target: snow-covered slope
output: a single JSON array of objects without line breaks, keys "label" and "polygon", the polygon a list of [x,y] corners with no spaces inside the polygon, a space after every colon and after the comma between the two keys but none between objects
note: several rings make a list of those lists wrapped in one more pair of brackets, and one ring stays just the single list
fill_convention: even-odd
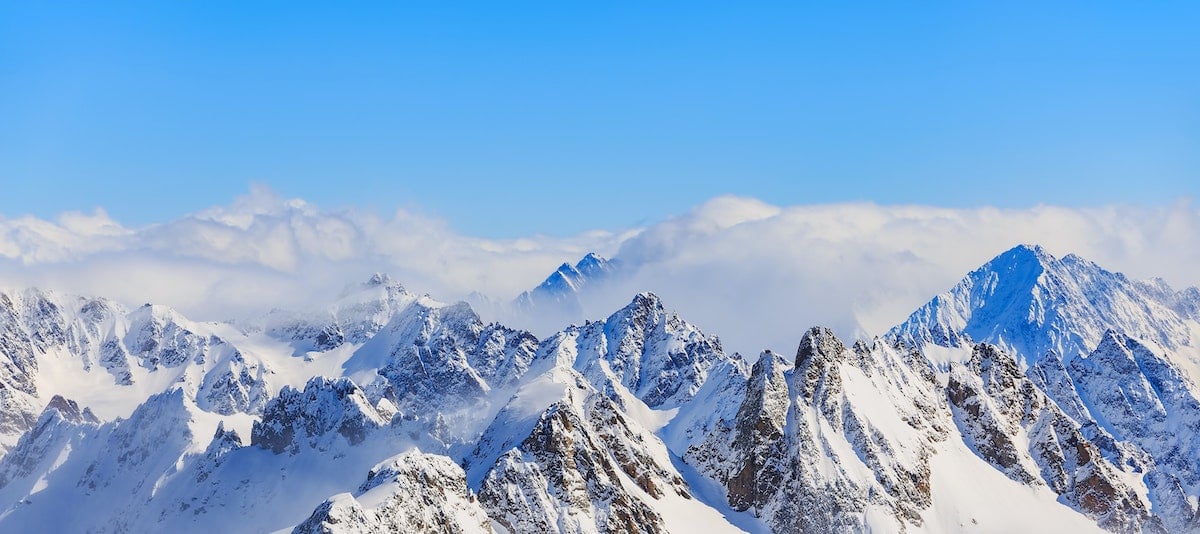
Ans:
[{"label": "snow-covered slope", "polygon": [[286,366],[287,362],[260,352],[241,350],[238,345],[247,337],[226,325],[195,323],[167,307],[147,305],[128,311],[108,300],[68,296],[32,289],[12,294],[0,294],[0,449],[11,446],[56,394],[72,398],[105,418],[126,417],[149,396],[179,386],[204,410],[222,414],[259,413],[270,393],[281,386],[276,380],[274,366]]},{"label": "snow-covered slope", "polygon": [[676,443],[678,455],[724,486],[728,505],[737,510],[750,510],[773,531],[820,532],[876,528],[894,530],[923,525],[921,514],[931,505],[929,462],[938,444],[946,439],[949,423],[936,381],[924,362],[877,342],[848,349],[827,329],[811,329],[803,338],[794,360],[767,351],[758,359],[741,389],[729,401],[741,401],[735,416],[712,421],[703,410],[673,420],[691,440]]},{"label": "snow-covered slope", "polygon": [[[607,318],[569,327],[541,340],[528,332],[483,322],[469,305],[415,296],[384,275],[374,276],[319,310],[276,311],[253,323],[198,323],[166,307],[147,305],[129,311],[110,301],[34,290],[0,293],[0,443],[11,449],[0,458],[0,531],[341,532],[815,532],[1200,531],[1200,397],[1195,376],[1200,291],[1131,280],[1073,256],[1057,260],[1037,247],[1018,247],[995,258],[881,338],[847,343],[819,326],[804,333],[793,356],[768,350],[752,360],[724,352],[719,339],[689,323],[652,293],[641,293]],[[612,273],[613,266],[591,255],[547,280],[545,294],[567,294]]]},{"label": "snow-covered slope", "polygon": [[1052,351],[1067,360],[1092,352],[1109,329],[1192,355],[1200,345],[1200,329],[1193,314],[1200,302],[1196,288],[1176,292],[1160,280],[1146,282],[1131,280],[1122,274],[1108,271],[1073,254],[1058,260],[1039,246],[1020,245],[998,256],[970,274],[954,287],[915,311],[906,321],[889,332],[889,337],[901,340],[912,346],[937,345],[947,347],[969,347],[975,342],[992,343],[1017,356],[1028,365]]},{"label": "snow-covered slope", "polygon": [[371,469],[362,485],[353,493],[341,493],[322,503],[308,519],[293,530],[298,533],[342,533],[346,534],[404,532],[441,532],[454,534],[491,533],[490,520],[467,486],[463,470],[447,457],[410,451],[391,458]]},{"label": "snow-covered slope", "polygon": [[691,399],[707,379],[709,369],[718,362],[742,359],[739,355],[726,356],[718,338],[707,335],[675,314],[668,312],[659,298],[651,293],[640,293],[626,306],[605,320],[568,328],[545,342],[546,351],[561,359],[566,355],[563,364],[573,366],[598,384],[608,380],[622,384],[629,392],[652,408],[667,409],[676,407]]},{"label": "snow-covered slope", "polygon": [[[1164,528],[1169,531],[1187,531],[1200,528],[1196,466],[1200,464],[1199,387],[1200,326],[1195,313],[1199,291],[1193,288],[1177,292],[1161,281],[1137,282],[1073,255],[1058,260],[1039,247],[1017,246],[969,274],[962,282],[913,313],[907,321],[889,332],[889,338],[919,349],[948,374],[948,388],[959,428],[977,453],[1016,480],[1039,480],[1062,494],[1061,499],[1113,529]],[[969,413],[976,422],[968,423],[961,418]]]}]

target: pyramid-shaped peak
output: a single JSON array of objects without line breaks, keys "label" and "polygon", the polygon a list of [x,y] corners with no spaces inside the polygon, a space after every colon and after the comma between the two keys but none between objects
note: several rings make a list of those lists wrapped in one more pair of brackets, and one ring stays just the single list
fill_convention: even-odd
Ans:
[{"label": "pyramid-shaped peak", "polygon": [[751,374],[754,376],[771,373],[775,368],[791,368],[793,363],[783,356],[769,349],[760,352],[759,358],[752,367]]},{"label": "pyramid-shaped peak", "polygon": [[614,273],[619,268],[619,261],[614,259],[609,259],[592,252],[584,256],[575,266],[578,272],[585,276],[592,278],[600,278]]},{"label": "pyramid-shaped peak", "polygon": [[1053,351],[1067,362],[1087,354],[1103,340],[1114,337],[1105,330],[1111,329],[1166,347],[1181,347],[1189,344],[1190,328],[1182,319],[1195,316],[1192,308],[1165,284],[1138,282],[1073,254],[1057,259],[1039,245],[1019,245],[1002,253],[971,273],[952,289],[934,298],[888,334],[892,338],[919,346],[930,344],[961,348],[973,342],[993,343],[1013,355],[1024,365]]},{"label": "pyramid-shaped peak", "polygon": [[589,252],[576,263],[576,267],[580,272],[596,269],[602,269],[607,266],[611,261],[593,252]]},{"label": "pyramid-shaped peak", "polygon": [[1144,346],[1135,339],[1112,328],[1107,328],[1104,333],[1094,352],[1102,352],[1107,350],[1116,349],[1122,351],[1130,351]]},{"label": "pyramid-shaped peak", "polygon": [[574,277],[580,274],[578,270],[573,266],[569,263],[564,262],[556,269],[555,273],[550,276],[553,277],[556,275],[561,275],[570,277]]},{"label": "pyramid-shaped peak", "polygon": [[594,252],[588,252],[579,262],[580,264],[593,263],[605,263],[608,261],[605,257],[600,256]]},{"label": "pyramid-shaped peak", "polygon": [[1019,266],[1046,266],[1057,262],[1056,258],[1040,245],[1020,244],[1000,254],[988,262],[984,267],[991,267],[995,270],[1000,267],[1012,268]]},{"label": "pyramid-shaped peak", "polygon": [[146,303],[129,314],[130,319],[135,322],[140,321],[152,321],[162,323],[179,323],[185,321],[184,317],[176,310],[169,306],[161,304],[156,304]]}]

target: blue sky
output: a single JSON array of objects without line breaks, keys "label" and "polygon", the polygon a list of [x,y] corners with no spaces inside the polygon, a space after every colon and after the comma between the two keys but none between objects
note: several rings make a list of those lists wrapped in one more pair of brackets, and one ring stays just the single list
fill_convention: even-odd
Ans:
[{"label": "blue sky", "polygon": [[624,227],[659,220],[721,194],[753,196],[778,205],[862,201],[929,204],[947,207],[1132,204],[1165,205],[1200,191],[1200,3],[932,3],[813,7],[792,3],[419,3],[343,6],[283,2],[29,3],[0,3],[0,214],[47,216],[101,206],[125,224],[147,224],[229,201],[257,182],[324,207],[419,208],[467,234],[498,237]]}]

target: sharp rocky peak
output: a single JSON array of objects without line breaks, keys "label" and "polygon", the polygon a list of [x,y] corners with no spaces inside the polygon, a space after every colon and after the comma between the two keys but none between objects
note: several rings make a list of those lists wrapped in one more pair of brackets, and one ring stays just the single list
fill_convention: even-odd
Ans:
[{"label": "sharp rocky peak", "polygon": [[812,327],[802,337],[797,350],[795,361],[795,368],[804,369],[817,362],[826,363],[839,361],[843,358],[846,348],[842,341],[835,335],[831,329],[824,327]]},{"label": "sharp rocky peak", "polygon": [[74,400],[67,399],[59,395],[54,395],[50,402],[47,404],[46,411],[53,410],[57,411],[63,419],[77,423],[88,422],[97,424],[101,422],[88,407],[81,408]]},{"label": "sharp rocky peak", "polygon": [[579,273],[586,277],[595,278],[604,276],[613,273],[619,264],[618,260],[611,260],[600,256],[594,253],[589,253],[576,263],[575,268]]},{"label": "sharp rocky peak", "polygon": [[665,309],[662,300],[655,294],[651,292],[641,292],[634,296],[630,303],[613,315],[616,316],[640,313],[662,313]]},{"label": "sharp rocky peak", "polygon": [[[67,348],[77,318],[104,324],[117,347],[129,345],[140,385],[147,365],[204,367],[204,380],[186,380],[147,400],[128,420],[102,424],[79,404],[58,396],[48,402],[37,425],[0,464],[0,495],[26,500],[0,514],[0,527],[14,531],[51,514],[58,495],[88,494],[127,500],[66,530],[169,530],[166,524],[196,527],[259,501],[276,516],[246,530],[274,530],[304,520],[299,532],[446,528],[451,531],[672,531],[684,505],[775,532],[954,530],[944,517],[946,499],[978,487],[1021,495],[1116,531],[1154,530],[1189,531],[1200,523],[1194,502],[1200,487],[1200,407],[1189,364],[1172,364],[1169,341],[1145,333],[1183,323],[1200,292],[1174,292],[1162,282],[1140,284],[1071,254],[1058,260],[1039,246],[1021,245],[996,257],[912,316],[896,336],[848,344],[827,328],[814,327],[801,335],[794,356],[764,351],[752,367],[669,309],[655,293],[640,293],[606,319],[568,328],[544,340],[496,324],[484,325],[470,307],[410,295],[386,275],[376,274],[313,321],[283,321],[282,333],[313,353],[280,366],[280,391],[272,398],[263,377],[273,374],[252,350],[241,353],[242,337],[206,323],[193,323],[155,306],[117,314],[84,300],[0,294],[0,344],[10,323],[24,336],[0,348],[29,347],[28,363],[5,351],[10,363],[35,366],[44,354],[29,338],[28,310],[50,317],[37,332]],[[205,393],[216,386],[263,408],[245,447],[228,417],[211,433],[220,411]],[[565,283],[612,271],[614,263],[591,254],[554,272]],[[937,374],[918,350],[932,342],[964,349]],[[247,464],[281,478],[241,490]],[[302,390],[285,384],[316,368],[341,378],[311,378]],[[0,407],[10,407],[17,383],[0,380]],[[1044,346],[1051,348],[1030,367],[1020,351]],[[391,456],[411,446],[449,454]],[[278,511],[283,500],[300,500],[305,486],[309,492],[291,513]],[[228,361],[233,372],[210,373],[209,366]],[[1063,347],[1083,347],[1087,352],[1061,358]],[[57,472],[57,458],[78,455]],[[996,480],[975,481],[985,467]],[[266,486],[289,487],[284,497]],[[191,492],[201,481],[208,494]],[[50,492],[29,490],[46,482]]]}]

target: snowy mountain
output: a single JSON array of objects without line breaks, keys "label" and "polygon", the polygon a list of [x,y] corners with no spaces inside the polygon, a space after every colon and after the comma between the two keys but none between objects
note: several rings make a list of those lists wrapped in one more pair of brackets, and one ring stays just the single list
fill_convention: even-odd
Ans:
[{"label": "snowy mountain", "polygon": [[594,290],[619,274],[622,264],[619,260],[604,258],[594,253],[588,253],[574,265],[563,263],[539,285],[518,295],[511,304],[512,308],[521,314],[540,317],[557,316],[564,318],[569,322],[584,319],[584,313],[581,297],[585,290]]},{"label": "snowy mountain", "polygon": [[[29,289],[0,296],[0,531],[343,532],[721,532],[1200,531],[1200,390],[1197,386],[1200,290],[1174,291],[1161,281],[1137,282],[1073,256],[1057,259],[1038,247],[1021,246],[999,255],[880,338],[848,342],[817,326],[802,335],[793,354],[767,350],[753,359],[725,352],[719,339],[685,320],[652,293],[640,293],[608,317],[571,326],[544,338],[481,319],[470,306],[413,295],[385,275],[375,275],[318,310],[276,311],[250,323],[199,323],[160,305],[127,310],[114,302]],[[555,304],[616,271],[612,263],[591,254],[522,297]]]},{"label": "snowy mountain", "polygon": [[[1056,488],[1069,479],[1078,485],[1081,473],[1064,472],[1065,452],[1075,449],[1079,467],[1093,461],[1087,472],[1110,481],[1090,483],[1089,491],[1102,493],[1108,500],[1126,491],[1113,477],[1124,478],[1143,502],[1128,500],[1105,514],[1116,514],[1100,524],[1118,530],[1134,529],[1134,516],[1144,507],[1154,518],[1143,526],[1183,532],[1200,528],[1197,506],[1196,466],[1200,464],[1200,425],[1196,423],[1200,396],[1200,326],[1195,315],[1197,289],[1175,291],[1161,281],[1136,282],[1073,255],[1058,260],[1039,247],[1019,246],[988,262],[946,293],[939,295],[890,332],[889,338],[921,349],[938,367],[948,367],[951,402],[971,415],[989,414],[999,432],[967,427],[964,436],[984,439],[975,450],[1017,478],[1039,478]],[[1033,464],[1018,465],[1017,444],[1032,438],[1057,440],[1058,444],[1038,442]],[[1094,500],[1064,493],[1062,499],[1083,510],[1094,507]],[[959,378],[987,370],[985,381]],[[1047,449],[1065,451],[1053,458],[1037,457]],[[1011,441],[1006,437],[1030,432],[1033,436]]]},{"label": "snowy mountain", "polygon": [[190,397],[204,410],[223,415],[259,413],[272,390],[277,387],[273,367],[256,351],[244,351],[238,347],[243,336],[228,325],[195,323],[166,307],[148,305],[129,311],[109,300],[65,296],[33,289],[17,293],[0,293],[0,404],[0,448],[7,449],[34,424],[40,412],[56,394],[69,396],[106,418],[125,417],[150,396],[177,385],[187,390]]},{"label": "snowy mountain", "polygon": [[939,295],[916,311],[906,321],[889,332],[889,336],[919,346],[969,347],[976,342],[993,343],[1018,356],[1023,363],[1030,365],[1051,351],[1068,360],[1092,352],[1109,329],[1190,355],[1200,354],[1200,333],[1197,329],[1195,311],[1200,304],[1200,293],[1194,288],[1176,292],[1160,280],[1147,282],[1131,280],[1119,273],[1110,272],[1091,262],[1071,254],[1058,260],[1039,246],[1021,245],[1001,254],[970,274],[948,292]]},{"label": "snowy mountain", "polygon": [[587,286],[599,283],[617,273],[621,265],[618,260],[610,260],[589,252],[574,265],[563,263],[540,284],[531,290],[524,292],[516,298],[514,304],[520,307],[531,307],[556,305],[565,307],[578,306],[577,295]]}]

